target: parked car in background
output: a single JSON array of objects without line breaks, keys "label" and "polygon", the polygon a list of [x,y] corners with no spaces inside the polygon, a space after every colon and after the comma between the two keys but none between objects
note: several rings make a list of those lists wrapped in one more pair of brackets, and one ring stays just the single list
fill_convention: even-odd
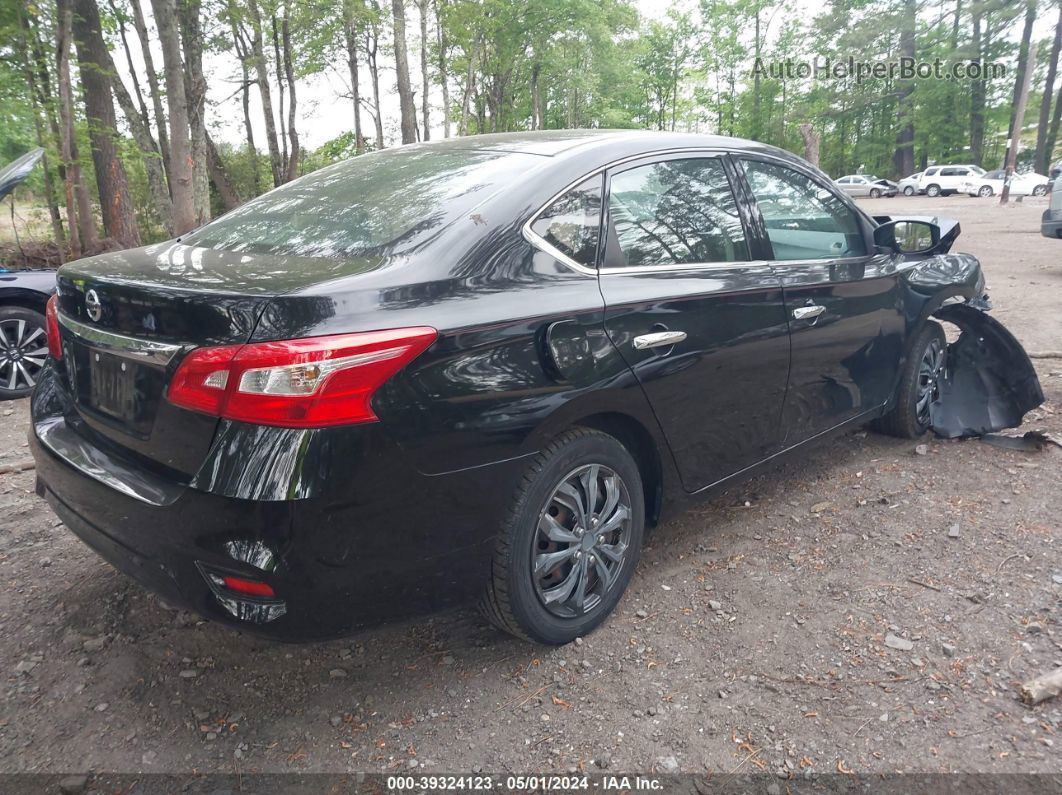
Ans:
[{"label": "parked car in background", "polygon": [[881,196],[893,197],[897,194],[897,183],[871,175],[847,175],[835,181],[836,185],[851,196],[877,198]]},{"label": "parked car in background", "polygon": [[1041,231],[1044,236],[1053,238],[1062,239],[1062,179],[1056,179],[1052,189],[1049,207],[1043,214],[1042,218]]},{"label": "parked car in background", "polygon": [[1060,176],[1062,176],[1062,161],[1060,161],[1050,168],[1048,176],[1049,176],[1049,192],[1053,190],[1054,186],[1058,181]]},{"label": "parked car in background", "polygon": [[919,187],[919,182],[922,172],[918,172],[900,180],[898,184],[898,189],[904,196],[911,196],[924,192]]},{"label": "parked car in background", "polygon": [[984,175],[985,170],[976,165],[952,165],[950,166],[932,166],[924,170],[918,181],[918,190],[931,197],[954,194],[959,191],[962,183],[971,177]]},{"label": "parked car in background", "polygon": [[[0,400],[22,397],[28,395],[34,386],[47,354],[45,311],[46,304],[55,287],[55,271],[11,271],[0,265]],[[27,153],[0,170],[0,201],[6,197],[27,178],[44,153],[43,149],[38,148]]]},{"label": "parked car in background", "polygon": [[[944,219],[874,219],[810,164],[778,148],[730,138],[687,134],[565,130],[466,137],[387,149],[322,168],[259,197],[178,240],[84,259],[62,267],[48,313],[50,354],[32,400],[30,441],[41,493],[69,529],[119,568],[171,600],[242,628],[292,640],[324,637],[478,598],[487,617],[505,631],[546,644],[567,643],[593,630],[615,608],[637,565],[645,529],[691,496],[709,497],[824,438],[870,421],[900,437],[971,435],[1014,425],[1044,397],[1021,344],[985,311],[984,277],[976,257],[949,252],[960,227]],[[932,315],[964,330],[952,344]]]},{"label": "parked car in background", "polygon": [[[984,175],[967,177],[960,186],[960,192],[973,196],[989,197],[1002,192],[1006,177],[1006,170],[1001,169],[988,172]],[[1030,172],[1023,174],[1014,174],[1011,179],[1010,196],[1023,196],[1027,195],[1040,196],[1046,195],[1049,191],[1049,180],[1046,176]]]}]

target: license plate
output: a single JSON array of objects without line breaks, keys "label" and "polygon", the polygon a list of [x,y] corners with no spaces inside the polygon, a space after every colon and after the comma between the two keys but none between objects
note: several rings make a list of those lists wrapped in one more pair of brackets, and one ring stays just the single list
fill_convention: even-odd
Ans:
[{"label": "license plate", "polygon": [[90,397],[92,405],[99,411],[117,418],[127,419],[132,417],[135,411],[133,366],[119,358],[100,353],[93,354],[90,369]]}]

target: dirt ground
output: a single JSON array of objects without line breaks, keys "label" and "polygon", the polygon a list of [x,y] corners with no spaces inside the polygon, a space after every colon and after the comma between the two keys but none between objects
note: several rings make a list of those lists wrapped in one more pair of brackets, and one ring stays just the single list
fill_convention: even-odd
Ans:
[{"label": "dirt ground", "polygon": [[[1018,683],[1062,664],[1062,449],[1015,453],[979,442],[901,441],[862,431],[848,434],[655,530],[627,596],[605,627],[576,644],[552,650],[495,633],[471,610],[369,632],[347,640],[304,646],[272,644],[173,610],[104,563],[66,531],[33,491],[33,471],[0,476],[0,772],[287,772],[418,771],[423,773],[614,771],[764,772],[794,777],[810,772],[1057,772],[1062,768],[1062,697],[1028,709],[1017,698]],[[1040,199],[1001,209],[994,200],[898,198],[865,203],[873,212],[958,216],[964,228],[958,247],[982,258],[997,315],[1033,351],[1062,350],[1062,243],[1039,236]],[[1025,425],[1062,436],[1062,359],[1037,359],[1047,401]],[[26,459],[27,400],[0,405],[0,468]]]}]

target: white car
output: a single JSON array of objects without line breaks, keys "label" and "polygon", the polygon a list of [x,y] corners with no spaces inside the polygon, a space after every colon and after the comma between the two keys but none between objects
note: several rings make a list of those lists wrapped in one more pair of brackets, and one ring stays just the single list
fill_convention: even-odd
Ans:
[{"label": "white car", "polygon": [[919,180],[923,172],[917,172],[899,181],[898,186],[898,190],[905,196],[911,196],[924,191],[919,188]]},{"label": "white car", "polygon": [[[989,197],[1002,192],[1006,174],[1005,170],[995,170],[978,177],[973,177],[966,180],[960,187],[960,191],[973,196]],[[1023,174],[1013,174],[1009,195],[1020,196],[1028,195],[1041,196],[1048,194],[1049,177],[1031,172]]]},{"label": "white car", "polygon": [[918,190],[931,197],[952,194],[961,191],[961,185],[970,179],[985,175],[985,170],[975,165],[959,165],[932,166],[925,169],[918,181]]}]

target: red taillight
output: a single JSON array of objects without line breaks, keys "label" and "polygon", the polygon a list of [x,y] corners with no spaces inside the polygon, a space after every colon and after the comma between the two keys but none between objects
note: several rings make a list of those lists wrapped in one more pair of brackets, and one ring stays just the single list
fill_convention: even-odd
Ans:
[{"label": "red taillight", "polygon": [[54,293],[47,301],[46,310],[46,330],[48,347],[49,353],[53,359],[59,360],[63,357],[59,328],[57,309],[57,297]]},{"label": "red taillight", "polygon": [[273,588],[267,583],[230,576],[225,576],[222,578],[224,587],[230,590],[254,596],[263,597],[271,597],[275,596]]},{"label": "red taillight", "polygon": [[192,350],[183,360],[169,386],[168,399],[176,405],[196,411],[255,424],[305,428],[373,421],[377,419],[370,405],[371,397],[383,384],[428,347],[437,337],[436,330],[427,326]]}]

